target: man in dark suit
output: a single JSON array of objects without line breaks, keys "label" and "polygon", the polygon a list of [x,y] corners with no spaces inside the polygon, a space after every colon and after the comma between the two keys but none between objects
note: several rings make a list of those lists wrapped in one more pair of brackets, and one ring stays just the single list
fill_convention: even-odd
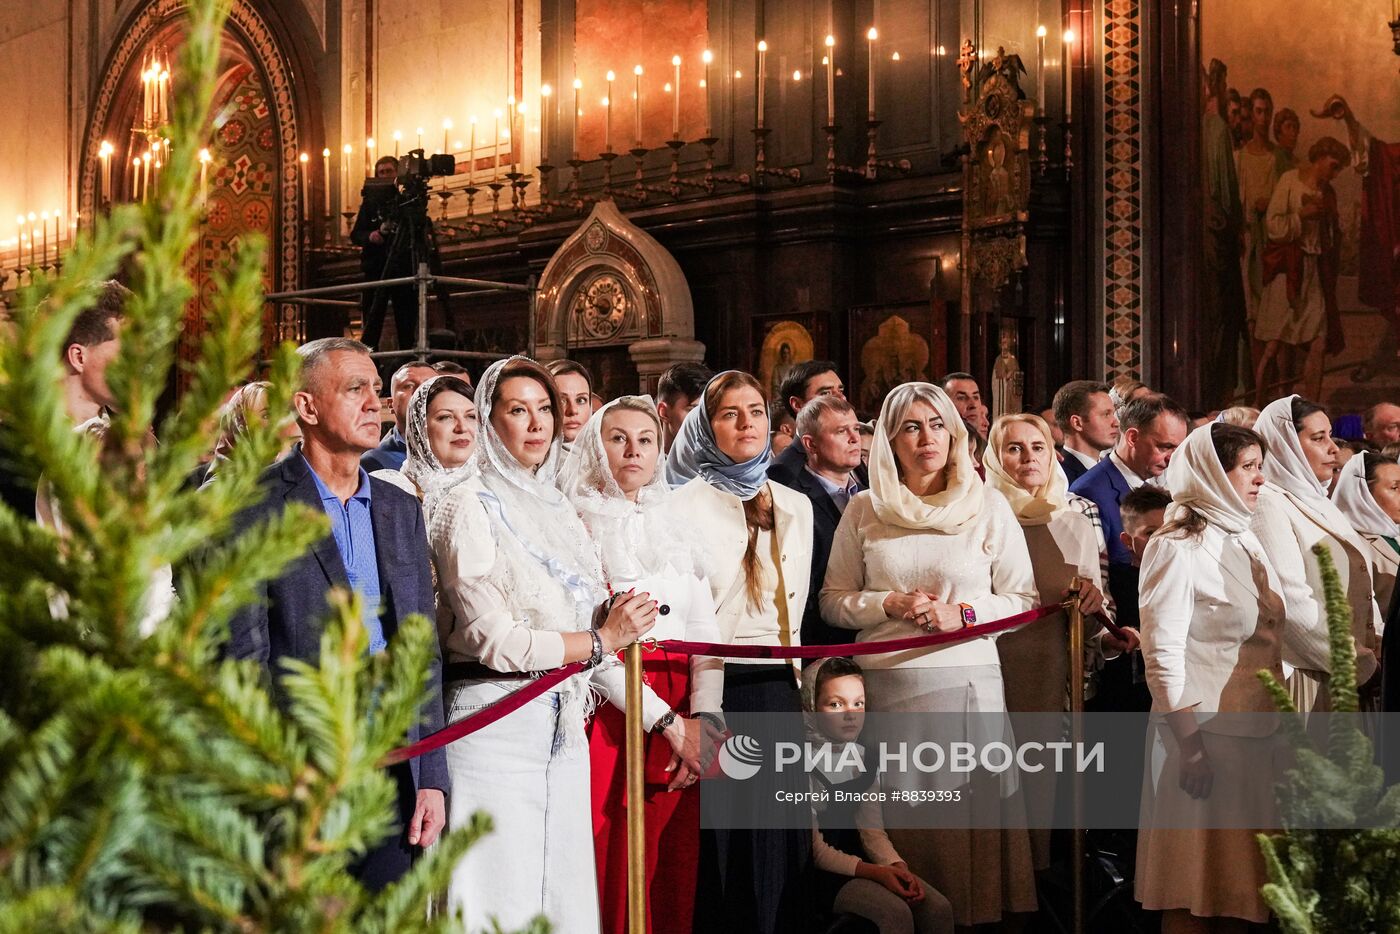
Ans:
[{"label": "man in dark suit", "polygon": [[819,600],[836,528],[851,497],[862,488],[853,473],[861,462],[859,422],[852,406],[838,394],[817,395],[800,409],[796,423],[797,438],[792,447],[802,446],[806,454],[805,463],[790,483],[774,477],[770,466],[770,478],[806,495],[812,501],[814,529],[810,584],[801,629],[803,645],[848,644],[854,641],[855,631],[831,626],[821,618]]},{"label": "man in dark suit", "polygon": [[[287,567],[281,577],[266,582],[258,600],[240,610],[230,622],[229,654],[261,663],[276,694],[280,659],[293,658],[316,664],[332,586],[354,590],[360,595],[371,655],[382,650],[404,620],[415,613],[434,618],[434,596],[422,508],[414,497],[383,481],[369,478],[359,460],[378,440],[380,402],[377,370],[364,344],[343,338],[324,338],[302,346],[302,389],[293,396],[303,441],[264,474],[265,500],[238,517],[236,533],[295,502],[326,510],[333,532]],[[426,847],[436,840],[445,824],[445,796],[450,786],[445,751],[440,749],[388,769],[396,786],[401,828],[366,854],[353,870],[366,885],[377,890],[393,882],[409,869],[417,846]],[[406,735],[410,743],[443,727],[439,656],[435,642],[428,675],[429,701],[424,704],[422,719]]]},{"label": "man in dark suit", "polygon": [[1119,436],[1119,424],[1111,397],[1109,384],[1090,380],[1076,380],[1063,385],[1055,394],[1052,406],[1056,422],[1060,425],[1064,438],[1060,451],[1062,467],[1071,485],[1099,462],[1103,454],[1117,443]]},{"label": "man in dark suit", "polygon": [[[1131,491],[1164,474],[1173,452],[1184,441],[1189,427],[1187,410],[1165,395],[1154,393],[1137,397],[1121,411],[1122,434],[1113,450],[1072,484],[1069,491],[1096,504],[1102,525],[1101,562],[1105,569],[1104,577],[1118,607],[1138,607],[1137,573],[1131,552],[1122,540],[1123,525],[1120,503]],[[1096,700],[1102,710],[1146,710],[1151,706],[1142,675],[1140,656],[1136,652],[1105,663]]]},{"label": "man in dark suit", "polygon": [[[836,371],[836,363],[824,360],[810,360],[793,365],[781,382],[777,393],[794,420],[805,404],[818,396],[833,395],[845,400],[844,385]],[[793,443],[775,458],[769,468],[770,478],[791,488],[804,467],[807,455],[804,446]]]}]

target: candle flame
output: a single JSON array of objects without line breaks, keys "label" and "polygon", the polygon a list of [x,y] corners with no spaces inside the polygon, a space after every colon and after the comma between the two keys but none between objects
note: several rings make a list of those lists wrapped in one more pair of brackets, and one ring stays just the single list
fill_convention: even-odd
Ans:
[{"label": "candle flame", "polygon": [[526,102],[521,101],[517,106],[517,109],[519,113],[523,115],[526,112],[527,108]]},{"label": "candle flame", "polygon": [[870,41],[874,41],[878,39],[878,33],[876,27],[872,26],[867,30],[866,38]]},{"label": "candle flame", "polygon": [[499,109],[495,109],[493,114],[495,119],[499,120],[502,115],[502,111]]},{"label": "candle flame", "polygon": [[664,93],[671,93],[673,89],[671,82],[666,82],[664,86]]},{"label": "candle flame", "polygon": [[680,55],[673,55],[671,59],[671,64],[676,67],[679,67],[682,61]]},{"label": "candle flame", "polygon": [[702,62],[707,65],[713,62],[713,54],[711,50],[707,49],[702,52]]},{"label": "candle flame", "polygon": [[547,98],[552,95],[552,87],[548,84],[542,84],[540,91],[541,97]]},{"label": "candle flame", "polygon": [[402,139],[402,133],[398,130],[394,130],[392,134],[392,138],[397,142]]},{"label": "candle flame", "polygon": [[343,152],[347,155],[352,154],[352,148],[351,144],[347,143],[343,145]]},{"label": "candle flame", "polygon": [[734,75],[735,80],[742,79],[742,71],[737,69],[735,70]]},{"label": "candle flame", "polygon": [[830,61],[828,56],[823,56],[821,63],[824,66],[829,66]]},{"label": "candle flame", "polygon": [[830,48],[834,47],[835,43],[835,39],[833,35],[827,34],[824,41],[827,47]]},{"label": "candle flame", "polygon": [[200,163],[209,163],[212,159],[210,151],[206,148],[204,148],[199,151],[198,156]]},{"label": "candle flame", "polygon": [[367,149],[374,149],[376,146],[376,141],[374,137],[369,137],[366,141],[366,145]]},{"label": "candle flame", "polygon": [[46,210],[41,212],[41,219],[45,222],[47,222],[49,218],[49,212]]},{"label": "candle flame", "polygon": [[633,72],[635,76],[640,76],[643,74],[643,70],[642,65],[638,64],[634,66]]},{"label": "candle flame", "polygon": [[323,158],[328,158],[330,154],[330,150],[328,147],[324,147],[322,153]]},{"label": "candle flame", "polygon": [[464,148],[462,141],[458,140],[453,140],[452,144],[454,152],[463,150]]},{"label": "candle flame", "polygon": [[800,82],[802,78],[802,74],[800,70],[794,70],[792,77],[794,82]]},{"label": "candle flame", "polygon": [[614,71],[610,70],[606,72],[606,80],[609,82],[613,82],[615,79],[615,75]]},{"label": "candle flame", "polygon": [[757,47],[758,52],[768,52],[768,45],[766,40],[759,40]]},{"label": "candle flame", "polygon": [[896,62],[901,60],[900,52],[896,51],[891,55],[891,60]]},{"label": "candle flame", "polygon": [[447,130],[451,130],[453,127],[453,121],[449,118],[443,118],[442,125],[443,129]]},{"label": "candle flame", "polygon": [[309,156],[306,152],[302,152],[299,156],[299,160],[303,165],[307,164],[309,160]]},{"label": "candle flame", "polygon": [[114,148],[109,141],[103,140],[100,146],[99,151],[101,155],[108,156],[114,151]]},{"label": "candle flame", "polygon": [[1047,28],[1043,25],[1039,25],[1036,31],[1036,35],[1038,38],[1042,38],[1046,37],[1047,33]]},{"label": "candle flame", "polygon": [[601,106],[605,107],[609,106],[610,102],[610,98],[606,97],[601,98],[600,103]]},{"label": "candle flame", "polygon": [[1063,40],[1065,44],[1069,45],[1074,43],[1076,38],[1074,31],[1071,29],[1066,29],[1063,35]]},{"label": "candle flame", "polygon": [[477,123],[477,115],[470,115],[469,122],[473,125]]},{"label": "candle flame", "polygon": [[573,81],[573,86],[575,90],[581,89],[583,85],[581,79],[575,78]]}]

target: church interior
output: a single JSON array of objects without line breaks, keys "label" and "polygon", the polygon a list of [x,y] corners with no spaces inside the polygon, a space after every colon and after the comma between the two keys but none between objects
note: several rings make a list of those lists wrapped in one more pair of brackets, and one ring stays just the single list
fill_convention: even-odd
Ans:
[{"label": "church interior", "polygon": [[[1273,397],[1318,378],[1306,344],[1284,342],[1274,355],[1254,332],[1261,212],[1224,196],[1254,183],[1241,164],[1257,87],[1271,100],[1258,147],[1301,166],[1317,139],[1400,139],[1387,13],[1362,0],[1327,5],[1325,31],[1268,39],[1279,3],[1003,0],[730,0],[521,0],[423,5],[371,0],[234,0],[225,30],[219,85],[200,178],[205,207],[195,266],[213,269],[251,232],[267,241],[266,291],[276,295],[361,281],[360,249],[349,236],[378,157],[445,154],[420,206],[433,273],[513,287],[435,286],[427,301],[426,346],[460,353],[475,366],[511,351],[581,360],[610,395],[651,388],[665,367],[687,359],[751,370],[772,386],[794,361],[837,360],[863,413],[897,383],[963,369],[987,381],[1003,352],[1015,356],[1023,405],[1037,411],[1068,378],[1138,377],[1202,412]],[[146,198],[161,173],[160,107],[168,107],[182,28],[180,0],[41,1],[0,12],[0,84],[14,103],[15,131],[0,139],[0,219],[0,264],[10,291],[39,266],[59,265],[75,231],[111,204]],[[1396,377],[1391,165],[1350,159],[1335,178],[1335,252],[1320,377],[1326,403],[1359,412]],[[360,331],[358,296],[344,293],[267,305],[268,334],[296,340]],[[202,295],[186,316],[186,346],[199,337]],[[412,347],[387,316],[385,346]],[[1300,20],[1317,20],[1316,5],[1288,0]]]}]

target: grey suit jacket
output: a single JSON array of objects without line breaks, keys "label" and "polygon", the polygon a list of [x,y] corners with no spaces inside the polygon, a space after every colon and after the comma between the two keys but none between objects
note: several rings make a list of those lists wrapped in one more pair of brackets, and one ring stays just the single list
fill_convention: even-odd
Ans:
[{"label": "grey suit jacket", "polygon": [[[318,660],[323,624],[328,615],[327,593],[332,586],[349,587],[347,574],[334,538],[328,534],[288,566],[281,577],[263,583],[259,599],[240,610],[231,620],[228,653],[235,658],[255,658],[272,677],[274,660],[289,657],[315,664]],[[382,480],[371,478],[371,517],[375,538],[382,604],[380,616],[386,638],[391,638],[405,618],[416,613],[434,619],[435,605],[428,548],[422,510],[416,498]],[[315,481],[298,444],[290,454],[262,475],[267,497],[235,519],[235,536],[295,501],[322,509]],[[421,720],[408,731],[408,743],[443,728],[440,650],[434,642],[428,675],[429,701],[423,705]],[[445,749],[439,749],[410,761],[416,788],[450,789]]]}]

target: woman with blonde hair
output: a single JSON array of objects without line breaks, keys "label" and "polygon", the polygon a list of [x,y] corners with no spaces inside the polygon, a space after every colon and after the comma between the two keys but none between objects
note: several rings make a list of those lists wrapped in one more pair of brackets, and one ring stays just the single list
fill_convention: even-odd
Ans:
[{"label": "woman with blonde hair", "polygon": [[[945,391],[929,383],[905,383],[888,394],[878,419],[870,465],[870,488],[852,498],[836,531],[821,600],[822,616],[833,625],[859,630],[857,642],[876,642],[938,631],[953,632],[1027,611],[1035,605],[1037,589],[1030,557],[1014,513],[1003,495],[987,488],[973,467],[965,426]],[[942,824],[956,829],[891,829],[890,838],[913,871],[949,898],[958,926],[1000,922],[1005,913],[1033,912],[1037,906],[1030,844],[1015,775],[977,771],[941,791],[958,790],[959,803],[939,804],[940,815],[958,815]],[[933,648],[867,656],[864,666],[871,710],[883,713],[919,714],[921,723],[942,728],[930,742],[1011,742],[1001,667],[994,637],[982,636]],[[903,718],[906,734],[914,718]],[[888,821],[893,828],[908,819]]]},{"label": "woman with blonde hair", "polygon": [[[1035,414],[1015,414],[1000,417],[991,428],[985,465],[987,486],[1005,496],[1022,530],[1034,570],[1039,605],[1055,605],[1077,592],[1086,621],[1087,646],[1095,653],[1112,657],[1137,647],[1136,632],[1125,628],[1122,641],[1087,620],[1105,607],[1096,531],[1092,519],[1067,505],[1067,481],[1055,461],[1053,438],[1047,423]],[[1069,685],[1069,621],[1067,611],[1004,635],[997,640],[1008,709],[1012,712],[1058,712],[1065,709],[1069,690],[1083,691],[1083,685]],[[1055,773],[1046,770],[1026,778],[1031,809],[1053,806]],[[1037,871],[1049,867],[1050,830],[1040,827],[1031,832]]]},{"label": "woman with blonde hair", "polygon": [[[760,383],[748,373],[732,370],[714,376],[684,421],[667,457],[666,478],[675,487],[674,526],[695,540],[701,567],[710,585],[722,642],[743,646],[798,646],[809,581],[814,522],[809,498],[767,478],[771,455],[767,401]],[[811,843],[809,831],[753,828],[703,831],[697,921],[700,931],[740,930],[756,934],[804,930],[809,905],[807,872]],[[742,712],[790,715],[766,719],[776,735],[801,743],[801,706],[794,664],[737,658],[725,661],[723,705],[727,720]],[[805,778],[791,769],[772,778],[777,785],[787,781],[795,792],[805,791]]]}]

